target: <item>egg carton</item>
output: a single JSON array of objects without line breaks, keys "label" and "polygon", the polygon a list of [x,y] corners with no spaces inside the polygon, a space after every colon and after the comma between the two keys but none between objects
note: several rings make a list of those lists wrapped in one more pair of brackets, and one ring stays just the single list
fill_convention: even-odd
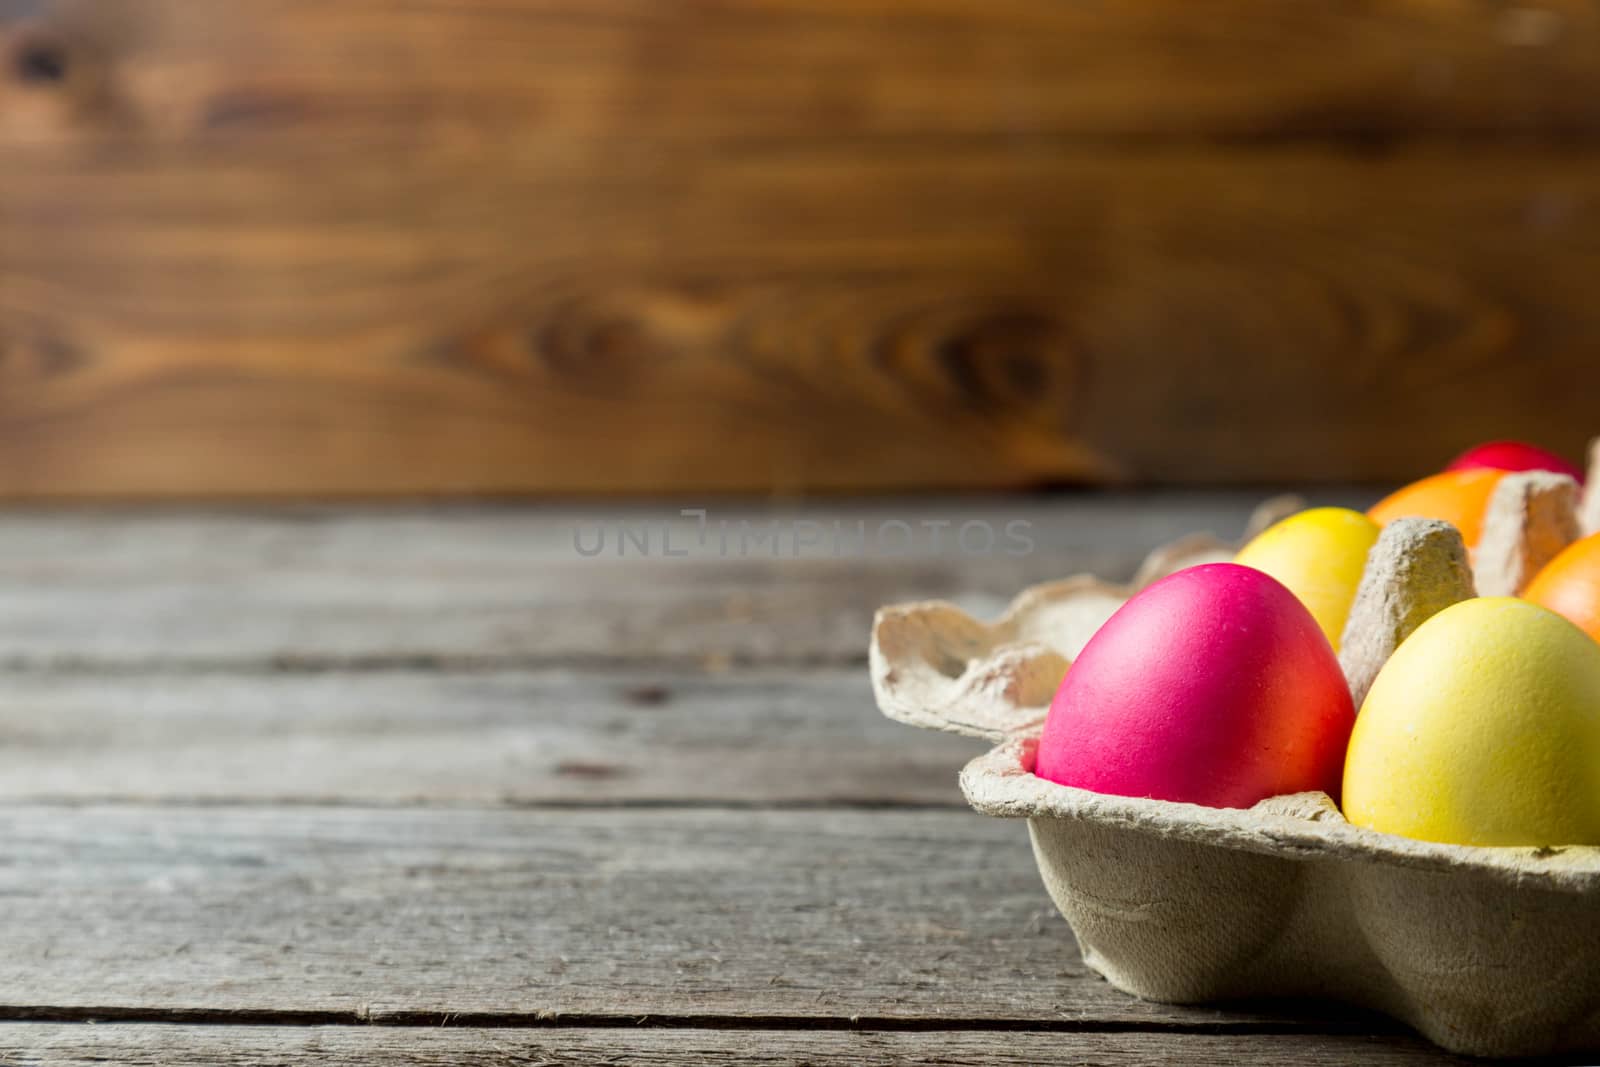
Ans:
[{"label": "egg carton", "polygon": [[[1210,536],[1192,536],[1154,552],[1127,586],[1081,575],[1023,591],[997,621],[984,623],[948,603],[925,602],[881,609],[874,626],[869,663],[879,708],[890,718],[918,726],[994,741],[995,747],[961,771],[961,787],[970,804],[983,814],[1025,819],[1045,887],[1076,935],[1085,962],[1115,987],[1141,998],[1185,1004],[1254,997],[1322,997],[1365,1006],[1397,1017],[1446,1050],[1483,1057],[1600,1049],[1600,848],[1477,848],[1411,840],[1350,825],[1326,793],[1270,797],[1248,810],[1099,794],[1036,778],[1032,759],[1052,695],[1072,659],[1111,613],[1143,586],[1180,568],[1232,559],[1236,546]],[[1465,589],[1439,596],[1438,585],[1466,558],[1453,528],[1414,520],[1389,527],[1373,552],[1344,641],[1354,685],[1434,610],[1472,593],[1472,575]],[[1476,584],[1515,586],[1577,532],[1568,521],[1576,499],[1570,479],[1516,475],[1498,492],[1476,554]],[[1257,511],[1246,536],[1299,507],[1291,500],[1273,500]],[[1439,527],[1453,538],[1458,561],[1440,549]]]}]

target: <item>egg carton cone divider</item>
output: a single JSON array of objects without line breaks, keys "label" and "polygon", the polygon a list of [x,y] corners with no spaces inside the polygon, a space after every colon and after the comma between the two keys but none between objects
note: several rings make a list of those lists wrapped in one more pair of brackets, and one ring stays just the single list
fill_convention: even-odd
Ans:
[{"label": "egg carton cone divider", "polygon": [[[1033,775],[1033,755],[1049,703],[1071,661],[1105,620],[1145,585],[1186,566],[1231,559],[1237,545],[1199,534],[1156,551],[1126,586],[1080,576],[1025,589],[997,621],[979,622],[948,603],[928,602],[882,608],[875,623],[869,657],[875,696],[884,715],[902,722],[989,740],[996,746],[961,771],[961,789],[974,808],[993,817],[1025,818],[1044,885],[1075,934],[1086,962],[1119,989],[1146,999],[1188,1004],[1254,997],[1323,997],[1373,1008],[1400,1019],[1448,1050],[1478,1056],[1517,1056],[1600,1048],[1600,848],[1478,848],[1410,840],[1352,826],[1325,793],[1272,797],[1249,809],[1224,809],[1095,793],[1049,782]],[[1428,616],[1473,592],[1459,535],[1443,524],[1407,519],[1388,527],[1371,557],[1344,641],[1349,650],[1361,625],[1388,629],[1363,635],[1345,669],[1367,671]],[[1508,508],[1496,522],[1536,526],[1529,537],[1549,537],[1540,508]],[[1260,508],[1246,537],[1299,506],[1276,499]]]}]

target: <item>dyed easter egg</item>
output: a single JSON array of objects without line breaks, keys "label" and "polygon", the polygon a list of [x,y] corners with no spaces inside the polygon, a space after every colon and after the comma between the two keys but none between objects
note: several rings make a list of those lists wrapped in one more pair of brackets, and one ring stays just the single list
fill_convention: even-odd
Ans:
[{"label": "dyed easter egg", "polygon": [[1305,510],[1280,521],[1258,535],[1238,553],[1233,562],[1265,572],[1286,586],[1308,608],[1336,653],[1370,550],[1381,532],[1378,524],[1359,512],[1343,508],[1325,507]]},{"label": "dyed easter egg", "polygon": [[1345,748],[1353,718],[1352,698],[1329,643],[1311,613],[1279,581],[1253,568],[1224,563],[1191,567],[1157,581],[1129,600],[1095,633],[1067,673],[1051,705],[1036,755],[1035,774],[1057,783],[1103,793],[1186,802],[1216,807],[1247,807],[1277,794],[1321,790],[1337,796]]},{"label": "dyed easter egg", "polygon": [[1523,442],[1504,440],[1481,444],[1464,452],[1448,465],[1447,470],[1492,469],[1509,472],[1536,470],[1553,472],[1570,476],[1580,483],[1584,482],[1584,471],[1558,454]]},{"label": "dyed easter egg", "polygon": [[1594,639],[1600,642],[1600,534],[1594,534],[1569,545],[1538,572],[1522,594],[1524,599],[1558,613],[1582,629]]},{"label": "dyed easter egg", "polygon": [[1401,518],[1427,518],[1445,521],[1457,528],[1469,550],[1474,548],[1481,536],[1484,516],[1493,490],[1505,473],[1501,470],[1478,468],[1442,472],[1402,487],[1368,510],[1367,515],[1381,526]]},{"label": "dyed easter egg", "polygon": [[1517,598],[1468,599],[1439,612],[1408,637],[1379,672],[1355,723],[1345,769],[1343,811],[1352,824],[1421,840],[1468,845],[1513,846],[1600,844],[1600,646],[1557,614]]}]

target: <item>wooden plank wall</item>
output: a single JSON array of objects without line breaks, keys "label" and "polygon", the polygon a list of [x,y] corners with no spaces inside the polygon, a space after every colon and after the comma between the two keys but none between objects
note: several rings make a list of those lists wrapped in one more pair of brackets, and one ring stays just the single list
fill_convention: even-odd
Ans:
[{"label": "wooden plank wall", "polygon": [[0,0],[0,497],[1015,487],[1069,481],[1227,482],[1394,479],[1417,474],[1476,437],[1521,434],[1573,452],[1600,426],[1600,302],[1592,295],[1600,235],[1600,4],[1567,0],[344,0]]}]

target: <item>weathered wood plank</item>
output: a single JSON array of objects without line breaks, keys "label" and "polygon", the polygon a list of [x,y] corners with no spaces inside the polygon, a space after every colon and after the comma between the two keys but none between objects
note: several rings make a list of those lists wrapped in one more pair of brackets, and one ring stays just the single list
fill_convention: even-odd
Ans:
[{"label": "weathered wood plank", "polygon": [[[1011,500],[759,508],[710,505],[708,544],[696,544],[698,520],[678,516],[679,506],[364,512],[310,510],[201,515],[103,512],[15,513],[0,518],[0,665],[86,668],[235,667],[272,663],[304,667],[670,662],[695,664],[864,662],[871,615],[885,603],[931,597],[951,598],[979,615],[993,614],[1027,584],[1081,571],[1126,578],[1146,551],[1185,533],[1208,529],[1233,537],[1263,492],[1170,493]],[[995,548],[984,556],[964,553],[955,541],[969,521],[988,525]],[[795,534],[803,520],[821,525],[826,538],[794,555]],[[1006,524],[1024,522],[1033,551],[1011,556]],[[652,558],[641,559],[635,541],[616,554],[623,528],[649,533]],[[600,532],[608,538],[603,555],[584,559],[574,546]],[[690,558],[662,558],[662,524],[671,520],[673,551],[692,551]],[[855,532],[863,524],[878,551],[858,552]],[[727,521],[730,544],[723,559],[716,527]],[[836,559],[831,538],[835,521],[846,532]],[[757,541],[775,520],[781,535]],[[936,549],[930,523],[945,523]],[[751,537],[740,553],[743,521]]]},{"label": "weathered wood plank", "polygon": [[1404,1035],[1361,1036],[1059,1032],[936,1030],[916,1033],[662,1029],[476,1029],[434,1028],[0,1024],[0,1063],[78,1067],[114,1062],[129,1067],[191,1062],[223,1067],[261,1067],[305,1063],[330,1065],[383,1063],[401,1067],[456,1067],[461,1064],[517,1065],[627,1062],[631,1064],[742,1063],[884,1067],[935,1063],[952,1067],[1027,1067],[1050,1064],[1116,1067],[1127,1064],[1179,1062],[1197,1067],[1227,1067],[1256,1062],[1286,1067],[1468,1063]]},{"label": "weathered wood plank", "polygon": [[962,804],[955,772],[982,748],[974,742],[899,726],[876,714],[864,670],[850,668],[704,675],[689,673],[606,674],[401,672],[232,675],[201,673],[95,676],[24,673],[0,678],[0,798],[495,804],[715,803],[734,804]]},{"label": "weathered wood plank", "polygon": [[316,1021],[461,1017],[550,1023],[671,1017],[725,1020],[1014,1020],[1199,1027],[1257,1021],[1324,1031],[1340,1013],[1320,1006],[1303,1015],[1162,1006],[1125,997],[1088,972],[1039,882],[1023,826],[958,811],[921,812],[657,810],[551,811],[11,805],[0,808],[0,896],[5,902],[7,939],[0,961],[0,1017],[43,1007],[146,1018],[182,1010],[273,1018],[312,1012]]}]

